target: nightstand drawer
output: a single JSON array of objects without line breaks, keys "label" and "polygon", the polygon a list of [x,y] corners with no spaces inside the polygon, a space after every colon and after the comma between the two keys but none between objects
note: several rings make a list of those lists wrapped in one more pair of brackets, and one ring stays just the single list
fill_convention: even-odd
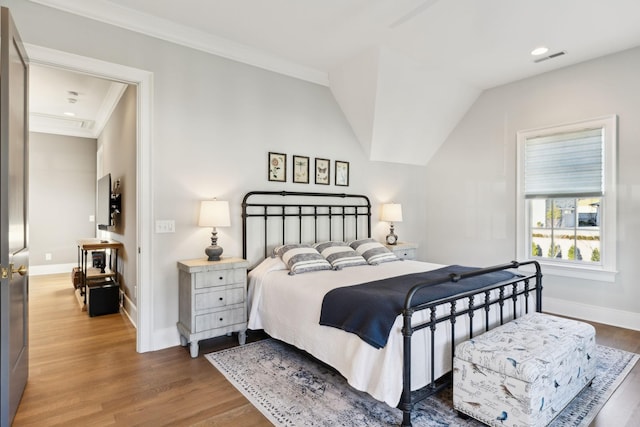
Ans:
[{"label": "nightstand drawer", "polygon": [[238,342],[242,345],[246,342],[247,314],[246,292],[247,288],[246,281],[248,262],[242,258],[232,257],[224,257],[218,261],[210,261],[206,258],[178,261],[179,277],[179,319],[176,325],[180,336],[180,343],[184,346],[189,345],[191,357],[196,358],[199,353],[199,341],[235,332],[238,332]]},{"label": "nightstand drawer", "polygon": [[227,306],[244,302],[245,293],[243,287],[230,287],[210,292],[198,293],[194,295],[194,308],[196,311]]},{"label": "nightstand drawer", "polygon": [[199,332],[245,322],[245,311],[244,307],[240,307],[232,309],[220,311],[203,315],[196,316],[195,321],[195,333]]},{"label": "nightstand drawer", "polygon": [[393,251],[399,259],[407,259],[412,260],[416,259],[416,250],[414,249],[404,249],[402,250],[395,250]]},{"label": "nightstand drawer", "polygon": [[417,253],[418,245],[414,243],[403,242],[399,242],[395,245],[385,245],[388,249],[394,253],[398,258],[406,260],[415,260],[417,257]]},{"label": "nightstand drawer", "polygon": [[195,288],[197,289],[231,284],[236,283],[244,283],[246,278],[246,269],[227,269],[223,270],[195,273]]}]

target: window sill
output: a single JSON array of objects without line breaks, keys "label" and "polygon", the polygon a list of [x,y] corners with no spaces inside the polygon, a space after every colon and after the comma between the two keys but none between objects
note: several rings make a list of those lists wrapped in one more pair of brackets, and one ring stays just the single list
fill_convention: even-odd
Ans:
[{"label": "window sill", "polygon": [[[612,283],[615,282],[617,271],[613,270],[607,270],[602,267],[576,266],[574,265],[564,265],[556,263],[551,263],[539,260],[543,276],[559,276],[577,278],[581,279]],[[528,266],[520,267],[525,271],[535,272],[535,269]]]}]

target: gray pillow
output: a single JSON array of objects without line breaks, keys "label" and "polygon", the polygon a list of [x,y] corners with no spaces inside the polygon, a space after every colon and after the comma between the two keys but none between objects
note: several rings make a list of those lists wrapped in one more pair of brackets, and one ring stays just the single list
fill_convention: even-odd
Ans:
[{"label": "gray pillow", "polygon": [[274,249],[274,253],[281,258],[288,268],[290,275],[314,271],[324,270],[328,270],[332,269],[331,264],[314,248],[306,244],[290,244],[278,247]]},{"label": "gray pillow", "polygon": [[363,239],[351,242],[350,247],[363,256],[366,261],[371,265],[376,265],[384,262],[397,261],[400,259],[383,245],[373,239],[369,238],[370,239]]},{"label": "gray pillow", "polygon": [[339,270],[345,267],[363,265],[367,265],[367,261],[357,252],[344,242],[330,241],[326,242],[318,243],[313,246],[331,265],[334,270]]}]

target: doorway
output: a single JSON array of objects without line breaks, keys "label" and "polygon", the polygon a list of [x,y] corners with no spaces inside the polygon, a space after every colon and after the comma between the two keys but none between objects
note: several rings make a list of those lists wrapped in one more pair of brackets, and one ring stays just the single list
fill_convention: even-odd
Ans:
[{"label": "doorway", "polygon": [[136,239],[135,252],[137,271],[135,313],[131,319],[136,327],[136,351],[144,352],[153,350],[152,335],[153,308],[150,288],[152,256],[151,251],[151,162],[150,149],[151,145],[152,89],[152,73],[142,70],[55,50],[27,44],[26,47],[31,63],[77,72],[109,80],[117,81],[137,86],[137,103],[136,190]]}]

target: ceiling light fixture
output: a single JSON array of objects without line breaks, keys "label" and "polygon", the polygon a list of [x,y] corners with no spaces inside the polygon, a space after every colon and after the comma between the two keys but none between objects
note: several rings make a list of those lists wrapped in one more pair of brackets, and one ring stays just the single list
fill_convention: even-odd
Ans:
[{"label": "ceiling light fixture", "polygon": [[541,46],[539,47],[537,47],[531,51],[531,55],[533,56],[537,56],[542,55],[548,52],[549,49],[547,47]]},{"label": "ceiling light fixture", "polygon": [[65,112],[63,113],[65,116],[74,117],[75,115],[75,113],[71,112]]}]

